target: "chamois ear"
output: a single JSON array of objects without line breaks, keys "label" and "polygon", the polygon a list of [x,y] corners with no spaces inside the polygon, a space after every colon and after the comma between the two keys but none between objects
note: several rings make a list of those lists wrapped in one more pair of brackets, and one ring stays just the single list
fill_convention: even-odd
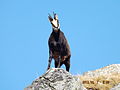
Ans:
[{"label": "chamois ear", "polygon": [[58,20],[58,18],[57,14],[53,12],[54,18],[56,20]]},{"label": "chamois ear", "polygon": [[50,14],[48,14],[48,18],[51,23],[53,20],[53,19]]}]

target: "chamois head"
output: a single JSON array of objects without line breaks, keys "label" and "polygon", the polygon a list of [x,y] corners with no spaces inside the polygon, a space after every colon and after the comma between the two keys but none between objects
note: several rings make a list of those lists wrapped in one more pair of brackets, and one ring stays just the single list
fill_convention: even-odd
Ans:
[{"label": "chamois head", "polygon": [[51,24],[53,29],[56,30],[57,30],[61,27],[60,26],[57,14],[53,12],[54,19],[53,17],[52,19],[52,17],[49,13],[48,18]]}]

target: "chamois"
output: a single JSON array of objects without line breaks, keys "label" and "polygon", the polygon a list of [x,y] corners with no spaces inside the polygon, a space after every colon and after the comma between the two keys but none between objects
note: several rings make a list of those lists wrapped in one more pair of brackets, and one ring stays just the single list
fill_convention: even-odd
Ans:
[{"label": "chamois", "polygon": [[50,67],[52,59],[56,60],[55,61],[55,68],[59,68],[64,64],[66,67],[66,69],[69,73],[70,64],[70,60],[71,54],[69,45],[65,37],[63,32],[60,30],[60,26],[57,14],[55,13],[53,13],[54,17],[53,19],[52,16],[49,14],[48,18],[52,26],[52,32],[50,36],[48,41],[49,49],[49,55],[48,66],[47,70],[51,68]]}]

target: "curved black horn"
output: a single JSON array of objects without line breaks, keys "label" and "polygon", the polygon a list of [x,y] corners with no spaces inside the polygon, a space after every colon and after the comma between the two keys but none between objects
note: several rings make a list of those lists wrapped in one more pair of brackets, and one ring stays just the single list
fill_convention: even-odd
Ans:
[{"label": "curved black horn", "polygon": [[51,17],[52,19],[52,17],[48,12],[48,17]]},{"label": "curved black horn", "polygon": [[53,10],[53,15],[57,14],[56,13],[55,14]]},{"label": "curved black horn", "polygon": [[58,18],[57,14],[53,12],[54,18],[56,20],[58,20]]},{"label": "curved black horn", "polygon": [[53,20],[52,16],[48,13],[48,17],[51,22]]}]

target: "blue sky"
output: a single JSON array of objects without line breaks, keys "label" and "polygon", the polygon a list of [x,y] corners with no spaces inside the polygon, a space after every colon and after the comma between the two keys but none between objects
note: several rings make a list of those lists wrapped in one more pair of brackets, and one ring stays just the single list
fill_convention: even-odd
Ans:
[{"label": "blue sky", "polygon": [[[94,70],[110,64],[116,64],[120,63],[120,0],[63,0],[58,0],[60,1],[54,0],[0,0],[0,63],[1,61],[0,69],[1,73],[0,74],[0,85],[1,90],[21,90],[25,87],[32,83],[32,81],[45,72],[47,67],[48,61],[48,39],[52,31],[51,26],[48,20],[48,13],[56,12],[58,14],[61,26],[61,29],[64,33],[70,45],[72,55],[71,60],[71,67],[70,72],[73,74],[82,74],[82,73],[90,70]],[[54,67],[54,59],[51,66]],[[64,66],[61,68],[65,68]]]}]

